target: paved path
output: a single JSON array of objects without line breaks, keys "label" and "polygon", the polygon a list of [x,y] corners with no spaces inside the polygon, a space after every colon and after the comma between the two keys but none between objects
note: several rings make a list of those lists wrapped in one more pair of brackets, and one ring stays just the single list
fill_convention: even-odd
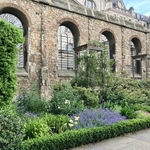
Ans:
[{"label": "paved path", "polygon": [[138,131],[140,132],[133,133],[118,137],[102,141],[98,143],[92,144],[91,144],[84,146],[72,149],[73,150],[150,150],[150,129],[145,129],[147,130]]}]

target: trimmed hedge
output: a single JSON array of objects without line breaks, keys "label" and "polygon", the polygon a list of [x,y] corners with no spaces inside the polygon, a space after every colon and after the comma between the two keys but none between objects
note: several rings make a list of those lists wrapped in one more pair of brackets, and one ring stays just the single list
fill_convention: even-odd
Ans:
[{"label": "trimmed hedge", "polygon": [[8,22],[1,20],[0,21],[0,105],[6,105],[12,102],[13,97],[17,87],[17,77],[16,73],[17,65],[17,60],[18,52],[19,50],[17,46],[22,43],[23,43],[24,40],[22,35],[22,31],[13,25],[8,23]]},{"label": "trimmed hedge", "polygon": [[8,107],[8,108],[4,110],[0,110],[0,150],[16,150],[20,149],[20,146],[25,136],[25,134],[22,120],[21,119],[12,109]]},{"label": "trimmed hedge", "polygon": [[90,143],[97,142],[106,139],[112,138],[118,136],[123,135],[127,133],[138,131],[143,129],[150,128],[150,117],[143,119],[136,119],[119,122],[110,126],[108,126],[92,128],[77,130],[73,130],[65,132],[61,134],[56,134],[52,136],[46,136],[33,139],[25,141],[22,144],[22,150],[36,150],[40,148],[40,150],[62,150],[72,148]]}]

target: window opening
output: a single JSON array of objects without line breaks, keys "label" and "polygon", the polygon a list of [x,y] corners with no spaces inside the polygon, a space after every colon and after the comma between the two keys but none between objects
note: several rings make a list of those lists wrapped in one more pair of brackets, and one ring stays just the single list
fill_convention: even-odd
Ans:
[{"label": "window opening", "polygon": [[130,50],[131,56],[130,67],[131,73],[132,75],[134,71],[135,75],[141,75],[141,59],[140,58],[138,59],[133,60],[132,57],[133,56],[137,56],[141,54],[141,49],[135,46],[135,45],[131,40],[130,45]]},{"label": "window opening", "polygon": [[96,9],[96,5],[94,1],[92,0],[85,0],[84,5],[85,6],[92,9]]},{"label": "window opening", "polygon": [[74,38],[72,33],[69,28],[68,28],[65,26],[60,26],[58,30],[58,69],[61,70],[59,69],[69,70],[73,70],[74,68],[74,49],[73,51],[74,45]]},{"label": "window opening", "polygon": [[[11,14],[7,13],[3,14],[0,15],[0,20],[4,19],[6,21],[21,29],[22,30],[23,30],[23,26],[20,20],[15,16]],[[24,48],[23,44],[19,44],[18,47],[20,49],[18,53],[18,62],[17,67],[22,68],[24,67]]]},{"label": "window opening", "polygon": [[[115,44],[113,40],[106,37],[110,36],[109,37],[113,36],[112,35],[106,31],[106,32],[102,34],[100,38],[100,43],[101,41],[104,45],[108,47],[108,57],[109,59],[114,61],[114,63],[112,67],[112,71],[114,72],[116,67],[115,66]],[[106,33],[106,36],[105,35]]]}]

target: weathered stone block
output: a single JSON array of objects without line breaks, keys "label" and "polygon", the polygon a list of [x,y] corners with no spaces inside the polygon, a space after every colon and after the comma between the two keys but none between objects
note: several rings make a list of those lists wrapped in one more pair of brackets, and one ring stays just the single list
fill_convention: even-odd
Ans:
[{"label": "weathered stone block", "polygon": [[64,1],[60,0],[51,0],[51,5],[56,7],[64,9],[69,10],[68,3]]},{"label": "weathered stone block", "polygon": [[102,13],[98,11],[93,11],[94,13],[95,18],[102,20],[103,20],[107,21],[106,14]]},{"label": "weathered stone block", "polygon": [[107,15],[109,19],[109,20],[111,23],[120,24],[120,23],[118,19],[119,18],[111,15]]},{"label": "weathered stone block", "polygon": [[134,23],[129,21],[125,20],[125,26],[127,26],[127,27],[135,29]]},{"label": "weathered stone block", "polygon": [[83,7],[76,5],[70,4],[70,10],[77,13],[81,14],[86,15],[86,13],[84,7]]}]

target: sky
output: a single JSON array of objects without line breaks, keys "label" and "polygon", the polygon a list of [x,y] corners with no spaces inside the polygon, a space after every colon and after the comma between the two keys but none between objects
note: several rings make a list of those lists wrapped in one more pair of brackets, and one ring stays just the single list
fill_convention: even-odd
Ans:
[{"label": "sky", "polygon": [[130,9],[128,8],[133,7],[135,12],[148,16],[150,16],[150,0],[123,0],[124,3],[127,9]]}]

